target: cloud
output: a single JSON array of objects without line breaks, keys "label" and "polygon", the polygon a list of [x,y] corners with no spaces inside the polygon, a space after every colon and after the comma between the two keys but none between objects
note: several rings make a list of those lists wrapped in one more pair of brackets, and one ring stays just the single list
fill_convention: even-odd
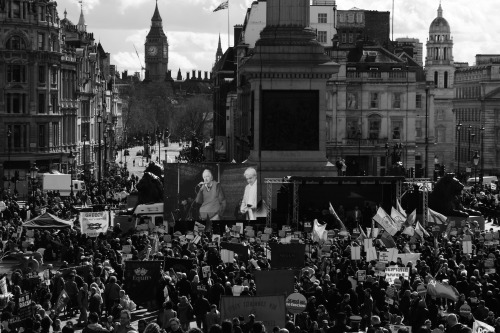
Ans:
[{"label": "cloud", "polygon": [[121,14],[124,14],[126,10],[127,10],[130,8],[135,9],[133,8],[138,8],[151,2],[150,0],[120,0],[119,3],[119,9]]}]

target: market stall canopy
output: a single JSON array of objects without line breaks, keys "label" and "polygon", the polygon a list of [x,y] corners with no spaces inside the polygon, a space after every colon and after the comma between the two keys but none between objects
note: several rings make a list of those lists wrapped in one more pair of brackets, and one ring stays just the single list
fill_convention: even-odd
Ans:
[{"label": "market stall canopy", "polygon": [[22,227],[29,228],[71,228],[73,225],[73,221],[64,220],[47,212],[43,214],[23,223]]}]

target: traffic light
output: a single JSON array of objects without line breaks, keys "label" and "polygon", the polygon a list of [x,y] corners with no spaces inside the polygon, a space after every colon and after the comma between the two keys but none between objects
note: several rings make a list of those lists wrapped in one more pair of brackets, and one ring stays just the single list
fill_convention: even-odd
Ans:
[{"label": "traffic light", "polygon": [[434,170],[433,175],[433,180],[436,182],[438,180],[438,176],[439,176],[438,170]]},{"label": "traffic light", "polygon": [[412,166],[410,169],[410,178],[415,178],[415,170]]},{"label": "traffic light", "polygon": [[441,165],[440,168],[440,176],[443,177],[445,176],[446,172],[446,170],[445,165]]}]

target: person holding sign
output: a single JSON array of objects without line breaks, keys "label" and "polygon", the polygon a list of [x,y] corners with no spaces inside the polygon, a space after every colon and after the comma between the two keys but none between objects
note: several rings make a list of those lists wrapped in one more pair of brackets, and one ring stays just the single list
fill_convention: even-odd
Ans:
[{"label": "person holding sign", "polygon": [[213,176],[210,170],[206,169],[202,173],[203,181],[198,184],[200,188],[197,194],[196,200],[195,200],[197,204],[201,204],[199,211],[201,219],[206,220],[220,220],[220,218],[223,214],[225,210],[226,206],[226,200],[221,186],[218,182],[213,180]]},{"label": "person holding sign", "polygon": [[257,209],[257,173],[255,169],[250,167],[245,170],[244,175],[248,184],[246,185],[244,193],[243,199],[240,206],[240,212],[246,215],[246,220],[256,220],[256,215],[255,213]]}]

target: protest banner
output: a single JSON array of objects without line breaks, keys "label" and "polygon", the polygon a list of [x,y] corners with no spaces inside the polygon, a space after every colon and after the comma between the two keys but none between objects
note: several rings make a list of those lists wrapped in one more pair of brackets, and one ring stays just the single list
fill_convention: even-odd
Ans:
[{"label": "protest banner", "polygon": [[361,258],[360,247],[358,246],[354,246],[352,247],[351,248],[351,260],[360,260]]},{"label": "protest banner", "polygon": [[475,320],[473,324],[473,327],[472,332],[475,333],[494,333],[496,328],[483,322],[478,320]]},{"label": "protest banner", "polygon": [[226,296],[222,296],[220,310],[222,318],[236,318],[240,317],[247,318],[251,314],[255,315],[255,317],[262,321],[265,327],[284,327],[285,323],[285,316],[286,312],[285,305],[285,295],[278,295],[276,296]]},{"label": "protest banner", "polygon": [[411,326],[397,325],[392,325],[392,323],[389,327],[391,331],[391,333],[398,333],[399,329],[405,329],[405,332],[412,333],[412,328]]},{"label": "protest banner", "polygon": [[101,233],[106,234],[109,224],[109,216],[107,211],[100,212],[80,212],[80,216],[79,218],[81,229],[82,234],[86,234],[89,237],[97,237]]},{"label": "protest banner", "polygon": [[359,282],[363,282],[366,281],[366,270],[358,270],[357,273],[357,279]]},{"label": "protest banner", "polygon": [[400,275],[404,277],[404,279],[409,280],[409,267],[386,267],[385,270],[385,280],[390,284],[394,284],[394,280],[399,279]]},{"label": "protest banner", "polygon": [[295,243],[291,244],[279,244],[273,243],[270,244],[271,252],[271,257],[272,265],[273,269],[289,268],[293,268],[295,267],[300,268],[304,266],[305,244],[300,244]]},{"label": "protest banner", "polygon": [[125,261],[124,282],[124,288],[132,301],[150,310],[154,310],[158,308],[157,300],[158,288],[158,281],[160,280],[161,276],[162,261]]},{"label": "protest banner", "polygon": [[283,294],[288,295],[294,292],[294,270],[282,270],[260,271],[254,271],[255,279],[255,284],[259,286],[257,290],[257,296],[268,295],[278,295]]}]

